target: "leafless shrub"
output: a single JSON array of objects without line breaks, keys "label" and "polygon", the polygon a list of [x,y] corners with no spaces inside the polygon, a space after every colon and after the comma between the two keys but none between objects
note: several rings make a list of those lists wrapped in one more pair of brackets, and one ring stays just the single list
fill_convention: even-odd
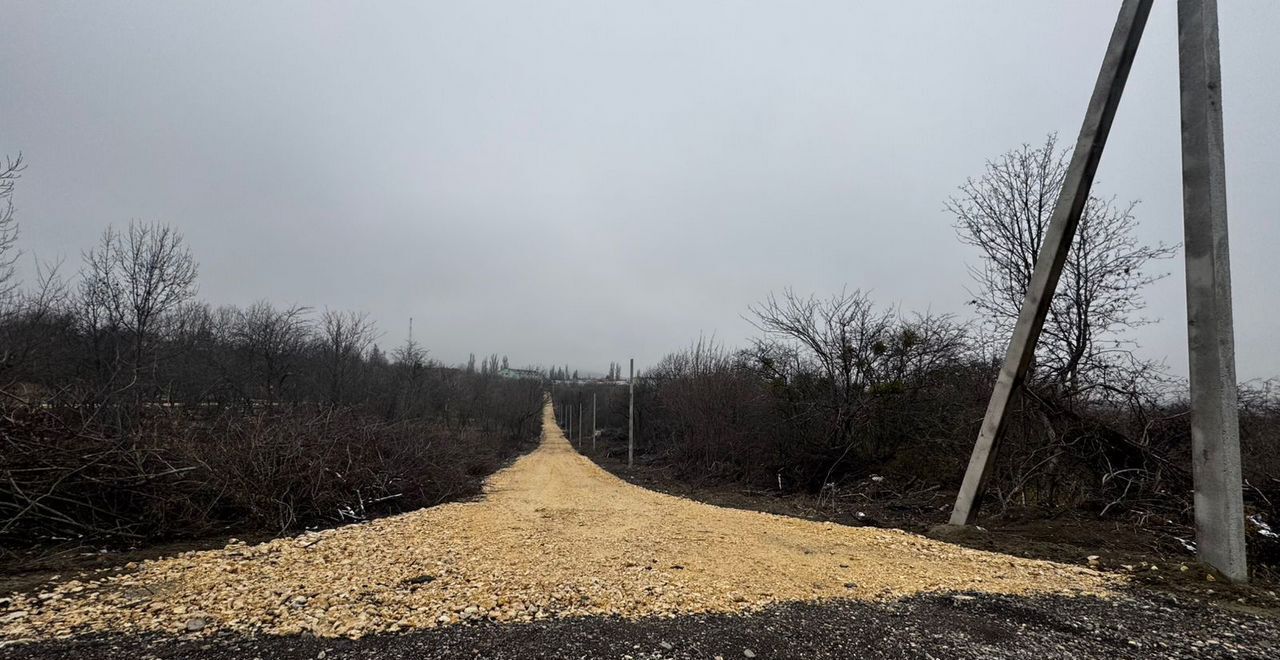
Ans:
[{"label": "leafless shrub", "polygon": [[9,547],[70,540],[119,541],[195,536],[226,528],[272,532],[345,522],[433,504],[478,490],[481,476],[490,473],[516,446],[500,435],[469,431],[460,437],[427,423],[389,423],[349,409],[267,411],[246,416],[229,409],[208,418],[151,410],[123,438],[71,411],[12,404],[1,406],[0,503],[0,544]]}]

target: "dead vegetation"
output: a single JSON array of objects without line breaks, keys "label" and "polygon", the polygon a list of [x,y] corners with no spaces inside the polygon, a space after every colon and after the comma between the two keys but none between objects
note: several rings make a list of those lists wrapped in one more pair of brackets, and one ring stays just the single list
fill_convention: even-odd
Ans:
[{"label": "dead vegetation", "polygon": [[538,381],[506,381],[493,372],[448,367],[431,360],[411,337],[389,356],[374,343],[380,333],[364,314],[258,302],[246,307],[215,307],[196,300],[198,266],[180,234],[165,225],[133,222],[125,230],[107,229],[96,247],[85,253],[81,270],[68,280],[54,267],[42,268],[34,283],[18,283],[13,268],[17,227],[8,200],[21,169],[20,159],[0,170],[0,552],[6,554],[59,545],[104,544],[121,547],[159,540],[233,533],[279,533],[314,526],[327,526],[430,505],[478,492],[482,480],[537,435],[542,395]]},{"label": "dead vegetation", "polygon": [[[760,333],[747,347],[733,350],[704,339],[669,355],[645,372],[636,385],[636,445],[642,461],[662,465],[688,483],[736,484],[753,489],[808,494],[825,501],[867,494],[866,483],[880,476],[903,491],[880,496],[912,499],[919,492],[946,503],[960,482],[993,387],[1008,334],[1022,302],[1067,160],[1051,136],[1042,146],[1018,148],[988,163],[982,175],[966,182],[948,205],[962,241],[979,249],[971,303],[980,315],[974,322],[934,313],[913,314],[876,304],[866,292],[844,290],[822,298],[786,290],[749,309],[747,318]],[[1018,400],[989,483],[986,515],[1039,517],[1080,516],[1125,521],[1141,528],[1179,527],[1182,541],[1193,544],[1190,433],[1185,383],[1169,376],[1157,363],[1137,358],[1127,330],[1144,324],[1142,288],[1162,276],[1151,269],[1173,251],[1168,245],[1145,246],[1136,239],[1133,205],[1091,198],[1029,375]],[[1280,452],[1280,398],[1271,381],[1241,385],[1241,432],[1249,549],[1255,570],[1270,576],[1280,562]],[[602,407],[599,424],[607,452],[619,452],[626,442],[627,404],[624,388],[593,388]],[[565,402],[590,403],[591,390],[567,388],[556,395]]]}]

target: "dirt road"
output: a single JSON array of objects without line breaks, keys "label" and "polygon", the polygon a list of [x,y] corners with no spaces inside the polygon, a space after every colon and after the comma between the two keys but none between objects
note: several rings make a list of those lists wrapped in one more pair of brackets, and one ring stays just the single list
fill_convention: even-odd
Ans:
[{"label": "dirt road", "polygon": [[250,546],[233,542],[225,548],[146,562],[121,575],[65,581],[42,592],[16,595],[0,608],[0,640],[7,641],[147,634],[154,639],[212,640],[261,635],[307,635],[306,639],[379,637],[385,640],[418,629],[450,629],[459,623],[522,623],[540,625],[558,620],[655,621],[721,616],[741,612],[779,612],[814,606],[893,608],[895,603],[973,601],[987,594],[1105,605],[1123,586],[1115,578],[1083,568],[975,551],[892,530],[855,528],[711,506],[642,489],[615,478],[575,452],[563,436],[548,405],[541,446],[492,478],[482,500],[441,506],[372,522]]}]

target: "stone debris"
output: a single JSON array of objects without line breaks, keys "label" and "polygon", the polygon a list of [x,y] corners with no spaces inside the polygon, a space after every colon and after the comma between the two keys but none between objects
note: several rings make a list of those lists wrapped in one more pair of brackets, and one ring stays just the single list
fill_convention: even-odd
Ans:
[{"label": "stone debris", "polygon": [[350,638],[481,621],[528,622],[561,617],[602,616],[671,618],[683,614],[753,611],[783,602],[847,599],[887,601],[922,593],[1044,594],[1110,596],[1120,579],[1090,569],[967,549],[896,530],[845,527],[756,512],[716,507],[649,491],[617,479],[575,452],[559,430],[549,406],[544,413],[545,439],[539,448],[489,480],[482,501],[449,504],[378,520],[250,545],[232,538],[224,548],[141,562],[125,573],[94,572],[0,601],[0,641],[63,637],[96,632],[162,632],[203,637],[220,631]]}]

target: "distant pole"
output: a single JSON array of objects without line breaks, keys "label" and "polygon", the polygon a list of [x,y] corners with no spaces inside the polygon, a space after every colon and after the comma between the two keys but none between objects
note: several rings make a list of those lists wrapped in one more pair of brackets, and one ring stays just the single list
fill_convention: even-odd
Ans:
[{"label": "distant pole", "polygon": [[566,426],[566,439],[573,443],[572,428],[572,408],[571,404],[566,404],[566,412],[565,416]]},{"label": "distant pole", "polygon": [[593,391],[593,397],[592,432],[591,436],[592,442],[592,452],[596,452],[596,399],[597,395]]},{"label": "distant pole", "polygon": [[1242,494],[1242,483],[1228,242],[1219,36],[1216,0],[1178,0],[1178,15],[1184,214],[1184,247],[1189,349],[1192,457],[1197,550],[1200,558],[1236,583],[1248,580]]},{"label": "distant pole", "polygon": [[634,358],[630,358],[629,389],[628,435],[628,468],[633,467],[634,457]]},{"label": "distant pole", "polygon": [[582,435],[583,423],[583,407],[581,403],[578,406],[578,435],[579,447],[583,447],[583,439]]}]

